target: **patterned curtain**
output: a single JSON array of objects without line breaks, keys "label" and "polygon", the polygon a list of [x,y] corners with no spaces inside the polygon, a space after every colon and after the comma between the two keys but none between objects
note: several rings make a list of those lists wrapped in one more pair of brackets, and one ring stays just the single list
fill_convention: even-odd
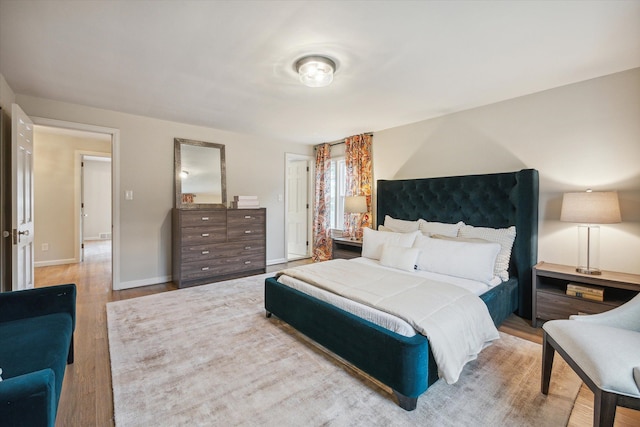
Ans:
[{"label": "patterned curtain", "polygon": [[353,230],[356,238],[361,240],[363,234],[362,229],[366,227],[371,227],[372,223],[372,209],[371,205],[372,183],[373,178],[372,169],[372,136],[364,134],[345,138],[346,150],[345,156],[346,176],[346,196],[366,196],[367,200],[367,213],[355,214],[345,213],[345,229],[349,230]]},{"label": "patterned curtain", "polygon": [[316,147],[315,178],[315,197],[314,212],[313,235],[313,258],[314,262],[329,260],[332,256],[332,242],[330,236],[330,210],[331,197],[330,178],[331,174],[330,169],[330,144],[326,143]]}]

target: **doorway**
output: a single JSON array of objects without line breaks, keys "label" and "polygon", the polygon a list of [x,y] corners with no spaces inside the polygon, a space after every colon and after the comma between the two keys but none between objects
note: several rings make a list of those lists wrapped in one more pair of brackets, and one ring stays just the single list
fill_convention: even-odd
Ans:
[{"label": "doorway", "polygon": [[[79,153],[81,157],[80,164],[81,175],[80,196],[80,224],[79,228],[80,240],[80,262],[84,261],[87,255],[93,256],[99,254],[111,253],[111,239],[112,235],[111,226],[111,202],[112,198],[111,191],[111,156],[103,153]],[[86,251],[89,244],[94,248],[99,247],[104,248],[99,251]]]},{"label": "doorway", "polygon": [[[46,195],[44,201],[38,199],[39,194],[36,194],[35,208],[45,208],[45,213],[36,217],[36,228],[40,220],[45,221],[43,225],[46,231],[46,217],[52,216],[49,208],[56,206],[65,206],[65,227],[58,222],[58,227],[68,235],[66,240],[57,240],[55,233],[41,235],[36,232],[36,267],[70,263],[82,263],[84,243],[84,256],[98,256],[102,263],[107,263],[112,289],[118,289],[119,283],[119,205],[117,196],[119,189],[118,171],[119,131],[115,129],[43,118],[32,117],[36,130],[34,140],[37,146],[35,156],[37,175],[39,167],[50,168],[45,181],[56,179],[65,172],[63,165],[71,160],[70,172],[73,176],[72,183],[52,200],[50,195]],[[102,216],[101,229],[93,239],[85,241],[83,229],[84,215],[82,202],[83,194],[83,182],[86,178],[82,168],[83,159],[103,162],[101,170],[103,185],[95,191],[100,192],[101,200],[100,213],[95,215]],[[51,245],[52,242],[62,242],[61,247]],[[36,193],[38,192],[38,181],[36,176]],[[87,250],[87,243],[91,246],[92,250]],[[63,248],[65,252],[55,252]],[[44,146],[43,151],[38,150]]]},{"label": "doorway", "polygon": [[[84,260],[84,252],[85,240],[99,238],[101,232],[104,240],[111,240],[111,136],[106,134],[36,125],[34,129],[34,202],[35,232],[34,253],[35,267],[80,263]],[[85,233],[87,220],[92,227],[89,234]],[[92,233],[95,227],[100,227],[100,232]],[[111,247],[109,243],[109,256],[111,256]]]},{"label": "doorway", "polygon": [[287,260],[290,261],[311,257],[311,247],[310,242],[312,218],[311,202],[312,186],[311,174],[313,165],[311,156],[286,153],[285,203],[285,236]]}]

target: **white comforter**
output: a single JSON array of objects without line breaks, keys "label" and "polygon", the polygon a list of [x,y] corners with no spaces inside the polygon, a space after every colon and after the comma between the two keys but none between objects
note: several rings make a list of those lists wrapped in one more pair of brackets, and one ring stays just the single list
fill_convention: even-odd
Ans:
[{"label": "white comforter", "polygon": [[476,358],[479,352],[499,336],[486,306],[481,299],[469,291],[452,285],[426,279],[407,273],[376,268],[340,259],[330,261],[305,265],[280,271],[278,275],[287,275],[402,318],[429,339],[431,349],[438,367],[440,376],[449,384],[456,383],[465,364]]}]

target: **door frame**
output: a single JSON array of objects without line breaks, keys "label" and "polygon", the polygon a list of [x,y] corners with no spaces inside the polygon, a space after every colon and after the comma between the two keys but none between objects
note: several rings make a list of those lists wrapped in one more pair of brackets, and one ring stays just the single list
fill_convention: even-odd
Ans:
[{"label": "door frame", "polygon": [[309,167],[309,172],[307,186],[307,198],[309,206],[307,210],[307,236],[309,243],[306,256],[310,258],[313,253],[313,241],[312,237],[313,233],[313,207],[314,181],[313,177],[315,176],[315,164],[312,157],[314,156],[290,153],[285,153],[285,185],[284,208],[284,258],[288,261],[289,259],[288,242],[288,217],[287,208],[289,199],[288,166],[291,161],[295,161],[306,160]]},{"label": "door frame", "polygon": [[112,205],[111,222],[112,220],[112,254],[111,258],[112,266],[112,290],[119,290],[120,280],[120,261],[119,257],[120,249],[120,205],[118,196],[120,191],[120,133],[119,129],[54,119],[45,118],[34,116],[30,116],[35,125],[106,134],[111,135],[111,153]]},{"label": "door frame", "polygon": [[[74,229],[76,230],[75,243],[75,251],[76,257],[80,262],[84,262],[84,253],[83,249],[84,239],[84,221],[81,217],[84,212],[82,207],[84,186],[84,168],[82,165],[86,156],[108,158],[112,163],[113,161],[111,154],[112,153],[98,152],[80,149],[75,151],[75,173],[74,178],[76,182],[76,186],[75,187],[77,190],[74,195],[74,209],[77,215],[75,216],[74,223]],[[113,182],[113,176],[111,176],[111,182]]]}]

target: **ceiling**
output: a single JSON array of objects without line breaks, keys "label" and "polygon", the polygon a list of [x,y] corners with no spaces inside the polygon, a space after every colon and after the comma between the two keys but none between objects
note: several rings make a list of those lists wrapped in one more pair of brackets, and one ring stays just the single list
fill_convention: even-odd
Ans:
[{"label": "ceiling", "polygon": [[[15,93],[28,95],[259,136],[265,141],[284,140],[305,143],[331,141],[358,133],[381,130],[634,68],[640,66],[640,1],[177,1],[0,1],[0,70]],[[296,59],[308,54],[325,54],[339,64],[333,84],[325,88],[309,88],[300,84],[292,66]]]}]

